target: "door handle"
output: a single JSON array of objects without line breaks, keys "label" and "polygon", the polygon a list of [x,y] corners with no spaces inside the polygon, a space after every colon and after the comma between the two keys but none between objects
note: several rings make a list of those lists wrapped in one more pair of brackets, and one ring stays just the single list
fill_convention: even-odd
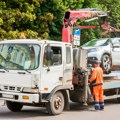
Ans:
[{"label": "door handle", "polygon": [[59,77],[59,80],[62,80],[63,78],[64,77]]},{"label": "door handle", "polygon": [[18,72],[18,74],[27,74],[24,72]]}]

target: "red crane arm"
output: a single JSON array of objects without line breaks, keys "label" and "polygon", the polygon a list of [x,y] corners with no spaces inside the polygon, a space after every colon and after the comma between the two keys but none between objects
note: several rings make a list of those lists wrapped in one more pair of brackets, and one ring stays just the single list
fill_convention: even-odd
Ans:
[{"label": "red crane arm", "polygon": [[73,28],[78,29],[91,29],[100,28],[100,26],[76,26]]},{"label": "red crane arm", "polygon": [[[77,29],[94,29],[99,28],[105,30],[102,33],[102,35],[104,35],[110,32],[120,32],[120,29],[117,29],[111,26],[110,27],[110,22],[106,22],[107,13],[106,11],[102,11],[98,9],[94,8],[84,8],[86,9],[72,10],[68,9],[65,13],[63,21],[62,36],[62,41],[65,42],[69,42],[69,43],[73,42],[73,37],[72,32],[74,28]],[[97,19],[99,18],[103,18],[101,20],[102,25],[94,26],[77,26],[73,27],[73,25],[78,21],[76,20],[82,19],[86,21],[87,22]]]},{"label": "red crane arm", "polygon": [[[87,21],[88,22],[95,19],[98,19],[98,17],[107,17],[107,12],[101,11],[95,8],[88,8],[86,9],[73,10],[67,9],[69,10],[65,12],[63,23],[62,34],[62,41],[65,42],[71,42],[73,37],[72,38],[72,33],[71,26],[72,26],[76,23],[78,19],[83,19]],[[78,26],[82,29],[97,28],[97,26]]]}]

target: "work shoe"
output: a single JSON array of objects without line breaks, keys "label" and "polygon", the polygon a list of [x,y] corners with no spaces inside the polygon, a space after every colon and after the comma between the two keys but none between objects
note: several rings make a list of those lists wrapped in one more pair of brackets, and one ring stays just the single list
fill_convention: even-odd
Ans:
[{"label": "work shoe", "polygon": [[104,106],[100,106],[100,110],[104,110]]},{"label": "work shoe", "polygon": [[95,107],[95,110],[100,110],[100,107],[95,105],[94,109]]}]

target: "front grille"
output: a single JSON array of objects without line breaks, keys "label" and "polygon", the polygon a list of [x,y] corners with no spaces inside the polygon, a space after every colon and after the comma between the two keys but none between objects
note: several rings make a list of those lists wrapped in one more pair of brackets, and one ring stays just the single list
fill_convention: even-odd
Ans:
[{"label": "front grille", "polygon": [[15,88],[16,87],[11,86],[9,86],[9,90],[13,90],[14,92]]},{"label": "front grille", "polygon": [[7,90],[8,90],[8,86],[4,86],[4,89]]},{"label": "front grille", "polygon": [[20,92],[22,88],[21,87],[9,86],[1,86],[1,90],[5,91],[9,91]]},{"label": "front grille", "polygon": [[92,60],[98,60],[97,57],[88,57],[88,60],[94,61]]}]

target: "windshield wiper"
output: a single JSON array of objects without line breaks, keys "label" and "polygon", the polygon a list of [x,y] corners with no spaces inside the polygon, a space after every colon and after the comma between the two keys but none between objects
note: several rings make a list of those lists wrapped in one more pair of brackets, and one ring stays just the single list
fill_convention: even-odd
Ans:
[{"label": "windshield wiper", "polygon": [[25,69],[20,69],[26,71],[27,73],[31,73],[29,70]]},{"label": "windshield wiper", "polygon": [[29,73],[31,73],[29,70],[25,69],[22,69]]},{"label": "windshield wiper", "polygon": [[6,71],[9,72],[9,70],[0,64],[0,68],[2,68]]}]

